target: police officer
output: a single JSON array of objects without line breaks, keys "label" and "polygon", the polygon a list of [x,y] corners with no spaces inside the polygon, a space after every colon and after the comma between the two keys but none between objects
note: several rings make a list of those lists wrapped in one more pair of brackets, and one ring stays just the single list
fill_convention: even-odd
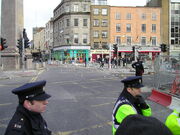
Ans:
[{"label": "police officer", "polygon": [[167,118],[165,124],[171,131],[173,134],[174,135],[180,135],[180,110],[178,111],[179,110],[174,110]]},{"label": "police officer", "polygon": [[140,81],[142,77],[140,76],[130,76],[120,82],[124,83],[124,88],[122,92],[116,102],[113,110],[112,119],[112,123],[113,123],[112,127],[113,135],[115,135],[117,129],[121,123],[124,118],[129,115],[134,114],[139,114],[145,116],[151,116],[151,108],[146,103],[141,95],[141,87],[143,87],[142,83]]},{"label": "police officer", "polygon": [[[142,62],[142,60],[141,62],[139,58],[138,58],[136,63],[135,61],[132,65],[132,66],[135,70],[136,73],[134,74],[137,76],[142,76],[144,72],[144,68]],[[142,78],[141,81],[142,83]]]},{"label": "police officer", "polygon": [[12,89],[12,93],[17,95],[19,99],[19,104],[14,115],[10,121],[6,130],[5,135],[51,135],[51,131],[47,128],[47,125],[45,121],[41,115],[41,113],[45,111],[48,103],[47,99],[51,97],[50,95],[46,93],[43,89],[46,83],[46,81],[42,80],[44,81],[39,81],[31,83],[28,83],[13,90]]}]

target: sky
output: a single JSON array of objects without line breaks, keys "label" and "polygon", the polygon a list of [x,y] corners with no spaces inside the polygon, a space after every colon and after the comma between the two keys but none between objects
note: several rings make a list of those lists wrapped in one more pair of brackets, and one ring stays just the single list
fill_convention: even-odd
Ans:
[{"label": "sky", "polygon": [[[32,39],[32,28],[35,27],[45,27],[45,24],[49,21],[52,16],[53,18],[53,11],[61,1],[62,0],[24,0],[24,28],[26,28],[26,31],[28,36],[31,41]],[[146,0],[108,0],[108,5],[117,6],[144,6],[146,2]]]}]

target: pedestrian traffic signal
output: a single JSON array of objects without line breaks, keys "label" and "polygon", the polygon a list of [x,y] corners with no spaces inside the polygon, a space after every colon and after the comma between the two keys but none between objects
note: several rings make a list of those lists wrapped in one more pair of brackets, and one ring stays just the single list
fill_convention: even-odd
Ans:
[{"label": "pedestrian traffic signal", "polygon": [[6,39],[5,38],[1,38],[0,49],[1,51],[8,47],[6,44]]},{"label": "pedestrian traffic signal", "polygon": [[162,52],[166,52],[167,50],[167,45],[165,44],[161,44],[160,47]]},{"label": "pedestrian traffic signal", "polygon": [[113,44],[114,55],[115,54],[117,54],[118,50],[117,44]]}]

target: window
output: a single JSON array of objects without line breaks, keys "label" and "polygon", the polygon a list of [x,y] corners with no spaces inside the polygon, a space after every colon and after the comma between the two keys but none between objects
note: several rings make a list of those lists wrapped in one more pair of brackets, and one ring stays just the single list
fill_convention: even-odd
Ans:
[{"label": "window", "polygon": [[102,31],[102,38],[107,38],[107,31]]},{"label": "window", "polygon": [[99,36],[99,31],[94,31],[93,36],[94,38],[98,38]]},{"label": "window", "polygon": [[94,48],[97,49],[99,48],[99,42],[94,42]]},{"label": "window", "polygon": [[120,24],[116,24],[116,32],[120,32],[121,30],[121,25]]},{"label": "window", "polygon": [[79,6],[75,4],[74,6],[73,4],[73,10],[74,12],[78,12],[79,11],[78,7]]},{"label": "window", "polygon": [[131,32],[131,24],[126,24],[126,32]]},{"label": "window", "polygon": [[74,34],[74,43],[78,44],[78,34]]},{"label": "window", "polygon": [[84,12],[88,11],[88,5],[86,4],[83,5],[83,10]]},{"label": "window", "polygon": [[154,32],[155,34],[156,30],[156,24],[152,24],[152,32]]},{"label": "window", "polygon": [[142,37],[141,40],[141,45],[146,45],[146,37]]},{"label": "window", "polygon": [[127,13],[126,18],[127,20],[131,20],[131,13]]},{"label": "window", "polygon": [[88,24],[87,20],[88,19],[83,19],[83,26],[87,26],[87,22]]},{"label": "window", "polygon": [[131,45],[131,37],[129,36],[127,36],[127,45]]},{"label": "window", "polygon": [[151,42],[153,46],[156,46],[156,37],[151,37]]},{"label": "window", "polygon": [[70,12],[70,6],[68,5],[66,5],[65,11],[68,12]]},{"label": "window", "polygon": [[99,9],[95,8],[93,10],[94,15],[98,15],[99,13]]},{"label": "window", "polygon": [[102,25],[103,27],[107,27],[108,25],[108,20],[107,19],[103,19],[102,21]]},{"label": "window", "polygon": [[93,20],[93,26],[99,26],[99,21],[100,20],[97,19]]},{"label": "window", "polygon": [[83,43],[86,44],[87,44],[87,39],[88,35],[87,37],[88,34],[84,33],[83,36]]},{"label": "window", "polygon": [[102,9],[102,15],[107,15],[107,9]]},{"label": "window", "polygon": [[116,20],[120,20],[120,13],[118,12],[115,13],[115,18]]},{"label": "window", "polygon": [[109,47],[107,43],[108,42],[102,42],[102,48],[105,49],[109,49]]},{"label": "window", "polygon": [[116,36],[115,39],[115,43],[119,45],[121,44],[121,37],[120,36]]},{"label": "window", "polygon": [[66,19],[66,25],[67,27],[70,26],[70,20],[68,19]]},{"label": "window", "polygon": [[156,20],[157,18],[156,13],[152,13],[152,20]]},{"label": "window", "polygon": [[78,26],[78,19],[76,19],[78,18],[74,19],[74,26]]},{"label": "window", "polygon": [[143,13],[142,12],[141,19],[145,20],[146,19],[146,15],[147,14]]},{"label": "window", "polygon": [[142,32],[146,32],[146,24],[142,24],[141,28],[142,26],[141,30],[142,28]]}]

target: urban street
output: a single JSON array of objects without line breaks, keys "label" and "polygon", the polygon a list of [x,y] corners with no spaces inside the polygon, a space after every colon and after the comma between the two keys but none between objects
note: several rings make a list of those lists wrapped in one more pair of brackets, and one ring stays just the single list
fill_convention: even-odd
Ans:
[{"label": "urban street", "polygon": [[[6,127],[8,123],[15,111],[16,107],[18,104],[18,100],[17,96],[12,94],[11,90],[26,83],[31,82],[38,80],[46,80],[47,82],[45,89],[46,92],[53,96],[49,99],[49,103],[47,107],[47,111],[42,114],[47,122],[48,126],[52,131],[54,135],[108,135],[112,134],[111,118],[112,112],[113,107],[115,102],[123,88],[123,84],[119,81],[128,76],[132,75],[135,73],[129,74],[117,72],[115,68],[110,70],[106,68],[104,69],[93,67],[77,66],[69,64],[59,65],[49,65],[44,69],[39,70],[26,73],[27,75],[14,76],[12,71],[11,78],[7,79],[1,79],[0,82],[0,125],[0,133],[4,134]],[[164,122],[166,118],[171,112],[171,110],[147,99],[147,103],[152,107],[153,116]],[[148,99],[146,98],[151,94],[151,90],[153,87],[154,75],[144,75],[143,80],[145,87],[142,89],[144,98]]]}]

